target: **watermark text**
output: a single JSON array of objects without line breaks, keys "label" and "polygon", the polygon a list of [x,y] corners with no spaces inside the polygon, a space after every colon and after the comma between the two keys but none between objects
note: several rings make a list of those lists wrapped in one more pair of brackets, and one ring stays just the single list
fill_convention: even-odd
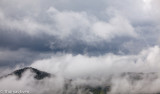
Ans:
[{"label": "watermark text", "polygon": [[0,94],[30,94],[30,91],[28,90],[0,90]]}]

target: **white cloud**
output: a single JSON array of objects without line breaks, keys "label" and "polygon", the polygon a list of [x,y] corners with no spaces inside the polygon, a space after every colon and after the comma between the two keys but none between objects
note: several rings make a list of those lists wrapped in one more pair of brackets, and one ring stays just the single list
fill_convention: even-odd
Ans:
[{"label": "white cloud", "polygon": [[107,41],[112,39],[118,36],[119,37],[124,36],[133,37],[137,36],[136,31],[135,33],[134,29],[127,19],[124,18],[120,16],[116,15],[111,19],[110,18],[109,22],[103,21],[101,21],[97,18],[92,15],[88,15],[88,14],[84,12],[80,12],[66,11],[61,12],[52,7],[48,10],[48,11],[51,17],[52,17],[56,24],[55,24],[57,29],[55,30],[56,32],[51,31],[54,33],[55,33],[62,38],[68,37],[69,35],[77,33],[81,35],[78,37],[82,37],[82,39],[80,38],[82,40],[89,41],[102,39],[103,40],[107,40]]},{"label": "white cloud", "polygon": [[116,17],[111,18],[108,23],[106,22],[100,22],[100,21],[95,23],[93,26],[93,32],[98,36],[101,38],[108,40],[113,39],[113,38],[119,36],[117,37],[121,36],[125,36],[130,37],[128,36],[136,37],[137,35],[135,31],[134,30],[134,29],[127,19],[124,18],[120,16],[116,16]]},{"label": "white cloud", "polygon": [[159,10],[160,6],[159,8],[160,4],[160,1],[158,0],[151,0],[151,4],[152,10],[150,12],[151,17],[152,16],[156,23],[157,22],[159,24],[160,24],[159,20],[160,18],[160,14]]},{"label": "white cloud", "polygon": [[40,81],[34,79],[33,76],[36,75],[29,70],[27,70],[23,75],[21,79],[18,80],[16,76],[9,76],[5,78],[0,80],[0,84],[1,84],[0,88],[3,93],[6,91],[4,90],[11,91],[26,91],[30,93],[28,94],[45,94],[43,93],[52,94],[62,94],[64,85],[64,79],[58,76],[50,78],[46,78],[42,80],[38,80]]},{"label": "white cloud", "polygon": [[[86,55],[78,55],[74,56],[70,54],[53,55],[53,57],[46,59],[38,60],[34,62],[31,66],[39,69],[42,70],[46,71],[55,75],[54,77],[45,79],[40,81],[36,81],[36,80],[32,78],[34,74],[29,72],[29,71],[25,73],[21,80],[16,80],[13,76],[0,80],[0,84],[1,84],[0,88],[2,89],[19,90],[29,90],[31,93],[36,94],[42,94],[47,91],[47,94],[53,93],[58,94],[62,94],[67,79],[73,79],[71,80],[68,92],[71,91],[84,92],[82,88],[76,89],[76,86],[91,86],[95,87],[98,86],[111,85],[111,89],[110,93],[118,93],[122,94],[127,93],[155,93],[159,92],[159,84],[160,82],[159,77],[160,79],[159,72],[160,65],[159,63],[160,59],[158,58],[160,55],[160,48],[157,46],[141,51],[139,54],[135,55],[129,55],[121,56],[112,54],[108,54],[101,56],[96,57],[94,56],[91,57]],[[152,74],[141,74],[142,79],[138,80],[133,80],[133,78],[129,78],[129,75],[124,76],[120,76],[119,73],[124,73],[125,72],[133,72],[138,73],[136,72],[148,73],[155,72]],[[112,76],[110,75],[113,74]],[[7,83],[9,82],[10,84]],[[16,88],[15,86],[16,83]],[[68,94],[70,93],[65,93]]]},{"label": "white cloud", "polygon": [[64,54],[56,56],[56,55],[51,58],[47,59],[39,60],[34,62],[31,66],[42,70],[48,71],[48,72],[61,74],[66,76],[69,77],[89,76],[99,76],[97,75],[105,76],[109,74],[115,73],[128,72],[158,72],[158,70],[160,66],[159,62],[160,60],[158,57],[160,56],[160,48],[157,46],[155,46],[155,47],[144,50],[142,52],[137,55],[127,55],[122,56],[110,54],[108,54],[101,56],[95,57],[95,56],[79,55],[74,56],[70,54]]},{"label": "white cloud", "polygon": [[[92,56],[92,57],[85,55],[78,55],[74,56],[70,54],[56,55],[55,55],[51,58],[35,61],[31,66],[54,74],[59,76],[65,79],[73,79],[72,82],[73,87],[80,85],[98,86],[102,86],[107,84],[112,86],[110,93],[121,93],[119,94],[128,93],[155,93],[159,92],[159,71],[160,65],[159,63],[160,59],[158,58],[160,55],[160,48],[157,46],[141,51],[138,55],[130,55],[122,56],[110,54],[108,54],[101,56],[96,57]],[[143,73],[149,73],[153,72],[156,74],[141,75],[143,79],[139,80],[135,80],[134,82],[133,78],[129,78],[128,79],[129,75],[124,76],[117,76],[120,74],[125,72],[133,72],[138,73],[142,72]],[[112,73],[113,78],[110,81],[109,79]]]},{"label": "white cloud", "polygon": [[[136,35],[136,31],[135,33],[134,28],[127,19],[118,15],[114,15],[109,22],[105,21],[101,21],[100,19],[93,15],[91,15],[84,11],[85,12],[75,12],[71,10],[72,11],[60,11],[54,8],[55,7],[51,7],[47,10],[44,10],[40,12],[39,11],[35,11],[39,16],[35,16],[37,17],[41,17],[40,16],[41,14],[45,15],[45,20],[46,20],[50,21],[46,23],[42,23],[39,21],[38,20],[41,20],[41,18],[37,19],[36,17],[36,20],[34,14],[30,16],[25,16],[20,19],[13,19],[5,13],[3,12],[4,10],[0,11],[0,17],[1,21],[0,26],[3,28],[1,29],[5,29],[13,31],[20,31],[25,32],[30,35],[34,36],[35,35],[42,34],[42,33],[50,35],[55,36],[61,39],[72,38],[74,38],[73,37],[79,40],[82,40],[86,42],[91,42],[95,41],[104,40],[108,41],[113,39],[116,37],[121,37],[125,36],[130,37],[135,37]],[[26,9],[25,7],[23,11],[27,10]],[[78,37],[74,37],[75,36],[76,36]]]},{"label": "white cloud", "polygon": [[159,87],[160,87],[159,84],[160,83],[159,74],[157,75],[153,75],[149,74],[151,75],[144,75],[144,78],[143,75],[141,80],[134,81],[130,79],[130,78],[126,76],[127,77],[119,77],[118,79],[118,77],[114,79],[112,79],[112,89],[110,93],[111,94],[117,93],[122,94],[126,93],[130,94],[137,93],[156,93],[160,92]]}]

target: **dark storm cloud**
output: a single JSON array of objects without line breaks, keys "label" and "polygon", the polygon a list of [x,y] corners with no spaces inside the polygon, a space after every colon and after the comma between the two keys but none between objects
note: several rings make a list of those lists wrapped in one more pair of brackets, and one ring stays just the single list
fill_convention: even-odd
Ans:
[{"label": "dark storm cloud", "polygon": [[45,43],[48,43],[46,42],[50,39],[47,37],[46,38],[44,34],[43,37],[33,37],[29,36],[26,34],[22,32],[11,31],[1,30],[0,33],[1,33],[0,38],[0,45],[1,43],[0,47],[5,48],[7,48],[13,50],[17,50],[21,48],[24,48],[35,51],[48,51],[50,50]]},{"label": "dark storm cloud", "polygon": [[[115,41],[109,42],[102,41],[101,43],[97,43],[90,45],[82,41],[74,39],[75,38],[71,39],[64,40],[56,39],[55,37],[46,35],[45,34],[34,36],[30,36],[25,33],[16,31],[7,31],[1,30],[0,33],[1,33],[0,38],[0,49],[1,47],[0,53],[1,51],[0,65],[1,67],[5,67],[9,66],[10,67],[14,67],[20,64],[23,65],[28,65],[35,60],[46,57],[50,57],[50,55],[56,53],[60,52],[65,53],[80,54],[97,55],[101,55],[107,53],[123,54],[128,51],[127,49],[120,49],[125,40],[120,39],[119,41],[115,39]],[[121,50],[124,52],[122,53],[120,53]],[[99,45],[99,47],[96,46]]]},{"label": "dark storm cloud", "polygon": [[[30,36],[25,33],[16,31],[7,31],[1,30],[0,33],[1,33],[0,38],[0,48],[8,49],[11,50],[15,51],[23,48],[35,52],[50,52],[54,53],[59,52],[68,52],[76,54],[81,53],[81,54],[88,53],[93,53],[91,54],[98,53],[98,54],[110,52],[117,53],[120,51],[120,48],[125,41],[125,39],[130,39],[128,38],[118,38],[112,41],[113,42],[108,42],[102,41],[99,43],[91,44],[91,45],[84,42],[80,40],[77,40],[73,38],[71,39],[69,38],[65,40],[62,40],[58,39],[55,37],[44,34],[40,34],[35,36]],[[96,46],[99,45],[99,47]],[[118,46],[120,47],[117,47]]]}]

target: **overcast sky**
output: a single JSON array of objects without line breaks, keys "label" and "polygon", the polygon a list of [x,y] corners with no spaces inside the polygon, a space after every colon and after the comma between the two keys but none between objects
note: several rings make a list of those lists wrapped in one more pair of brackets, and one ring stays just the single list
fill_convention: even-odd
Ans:
[{"label": "overcast sky", "polygon": [[8,67],[23,66],[27,66],[31,64],[35,61],[41,59],[49,58],[55,55],[60,54],[82,55],[93,56],[102,56],[110,53],[116,55],[135,55],[141,52],[142,50],[154,47],[155,46],[159,47],[160,41],[159,37],[160,33],[160,14],[159,10],[160,0],[33,0],[0,0],[0,68]]}]

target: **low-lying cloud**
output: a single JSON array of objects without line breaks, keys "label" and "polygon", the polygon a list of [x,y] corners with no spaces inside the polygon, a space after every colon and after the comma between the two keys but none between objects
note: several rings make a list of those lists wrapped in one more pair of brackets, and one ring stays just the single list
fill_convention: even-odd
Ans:
[{"label": "low-lying cloud", "polygon": [[[90,94],[82,87],[91,86],[89,87],[106,86],[111,86],[111,91],[110,89],[109,94],[113,94],[118,93],[122,94],[127,93],[131,94],[134,93],[156,93],[160,92],[159,89],[159,81],[160,83],[159,76],[159,64],[160,48],[157,46],[151,48],[143,50],[139,54],[135,55],[127,55],[121,56],[112,54],[108,54],[101,56],[96,57],[92,56],[91,57],[86,55],[78,55],[74,56],[70,54],[59,54],[54,55],[50,58],[46,59],[38,60],[32,63],[31,66],[41,70],[46,71],[50,73],[55,75],[55,76],[38,81],[32,78],[34,74],[29,72],[29,71],[23,74],[23,76],[20,80],[16,80],[16,77],[12,76],[1,80],[0,83],[3,84],[0,89],[6,89],[17,90],[28,90],[35,94],[35,93],[39,94],[43,94],[45,92],[48,94],[61,94],[64,92],[66,92],[65,94],[68,94],[72,92],[77,92],[77,94]],[[67,92],[65,88],[65,86],[68,81],[68,85],[70,85],[68,89],[68,93]],[[10,82],[10,84],[7,83]],[[15,86],[16,83],[16,88]],[[78,89],[76,88],[79,87]]]},{"label": "low-lying cloud", "polygon": [[159,66],[159,62],[160,48],[157,46],[141,51],[138,55],[122,55],[108,54],[100,56],[96,56],[78,55],[66,54],[54,55],[52,58],[40,60],[33,62],[31,66],[39,69],[53,73],[59,73],[63,74],[67,76],[88,76],[96,76],[100,75],[105,76],[108,74],[116,73],[131,72],[158,72]]}]

